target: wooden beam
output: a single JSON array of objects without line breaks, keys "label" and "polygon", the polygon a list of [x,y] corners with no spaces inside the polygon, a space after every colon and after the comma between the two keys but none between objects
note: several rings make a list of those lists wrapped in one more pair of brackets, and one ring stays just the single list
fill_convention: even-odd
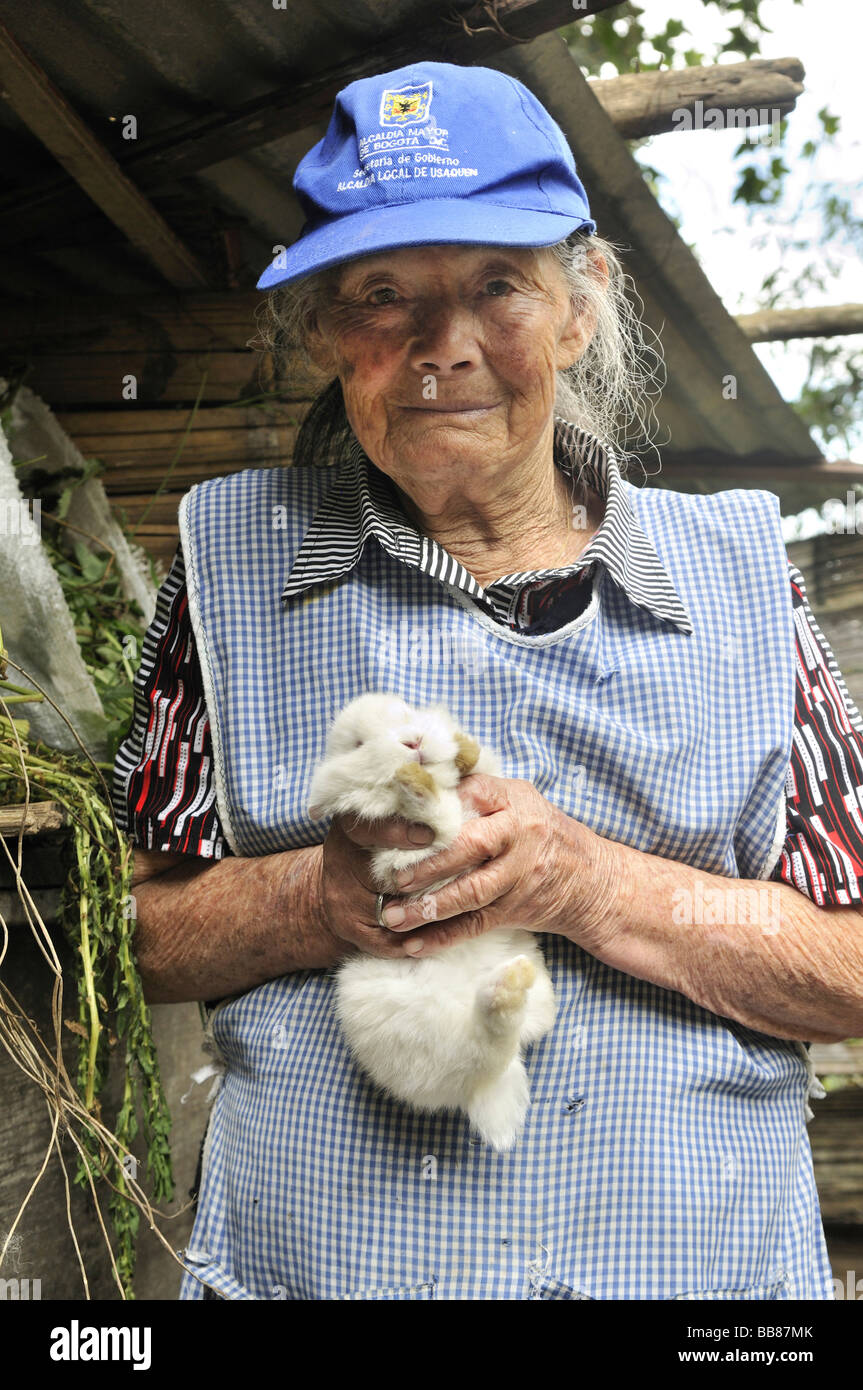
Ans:
[{"label": "wooden beam", "polygon": [[20,47],[6,27],[0,23],[0,95],[23,122],[37,136],[80,187],[172,285],[179,288],[203,287],[208,281],[195,258],[92,133],[49,79]]},{"label": "wooden beam", "polygon": [[[832,489],[855,483],[863,485],[863,464],[847,460],[828,460],[819,458],[804,462],[784,454],[762,450],[743,457],[706,449],[678,452],[666,447],[660,448],[661,474],[646,479],[648,484],[667,483],[671,486],[698,480],[712,482],[718,487],[747,486],[770,488],[773,484],[780,485],[814,484],[820,487],[824,500],[835,494]],[[656,462],[648,459],[644,463],[651,474],[656,468]],[[640,481],[636,470],[632,480]]]},{"label": "wooden beam", "polygon": [[[221,111],[185,122],[149,141],[136,142],[136,147],[116,156],[140,190],[152,193],[169,183],[329,118],[335,96],[350,82],[420,60],[448,61],[466,64],[482,64],[491,55],[525,43],[546,32],[621,4],[621,0],[587,0],[575,11],[571,0],[483,0],[466,8],[440,7],[427,25],[413,25],[410,30],[390,36],[384,43],[330,68],[285,83],[284,87],[227,112]],[[10,247],[82,215],[81,199],[66,181],[41,181],[31,188],[13,190],[0,197],[0,248]]]},{"label": "wooden beam", "polygon": [[[847,492],[855,486],[863,489],[863,465],[846,460],[830,461],[820,459],[809,464],[798,463],[784,454],[757,453],[743,458],[704,450],[686,451],[660,447],[661,468],[655,456],[644,458],[644,473],[638,465],[632,466],[627,476],[636,485],[667,488],[682,492],[703,495],[734,488],[754,488],[772,492],[780,498],[782,516],[792,516],[811,508],[819,511],[832,498],[846,505]],[[853,537],[854,544],[860,548],[860,535]]]},{"label": "wooden beam", "polygon": [[786,341],[801,338],[851,335],[863,333],[863,305],[858,302],[832,306],[819,306],[795,309],[780,309],[764,310],[749,314],[736,316],[736,320],[751,342]]},{"label": "wooden beam", "polygon": [[[616,78],[590,81],[590,86],[620,134],[629,140],[675,130],[693,128],[693,112],[708,128],[715,120],[708,112],[738,113],[737,128],[768,124],[794,108],[797,97],[803,93],[804,67],[796,57],[770,60],[760,59],[725,65],[720,64],[624,75]],[[689,122],[683,118],[689,112]]]}]

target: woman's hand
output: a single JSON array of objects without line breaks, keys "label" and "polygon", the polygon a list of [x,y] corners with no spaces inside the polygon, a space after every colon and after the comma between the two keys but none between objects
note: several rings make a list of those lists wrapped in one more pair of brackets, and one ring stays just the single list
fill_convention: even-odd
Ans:
[{"label": "woman's hand", "polygon": [[434,835],[430,827],[395,818],[384,821],[362,821],[350,816],[335,816],[322,847],[317,897],[323,917],[324,928],[347,956],[357,950],[370,955],[387,958],[402,958],[408,953],[404,935],[380,928],[376,915],[378,890],[370,875],[370,851],[380,848],[414,849],[432,842]]},{"label": "woman's hand", "polygon": [[[407,955],[419,955],[476,936],[500,926],[563,934],[596,955],[607,945],[607,898],[614,889],[608,870],[609,861],[602,839],[545,799],[529,781],[471,774],[459,783],[459,796],[479,814],[466,823],[451,846],[397,877],[405,895],[421,895],[414,903],[388,897],[382,917],[392,929],[382,935],[403,937]],[[431,893],[423,893],[424,888],[454,873],[463,876]]]}]

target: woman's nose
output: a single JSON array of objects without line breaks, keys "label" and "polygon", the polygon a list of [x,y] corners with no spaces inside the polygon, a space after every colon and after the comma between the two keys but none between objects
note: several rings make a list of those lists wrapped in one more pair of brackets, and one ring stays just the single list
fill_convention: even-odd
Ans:
[{"label": "woman's nose", "polygon": [[443,375],[453,372],[463,371],[479,364],[481,354],[475,335],[464,311],[439,306],[436,310],[432,308],[425,312],[417,326],[415,345],[411,354],[412,365],[418,371]]}]

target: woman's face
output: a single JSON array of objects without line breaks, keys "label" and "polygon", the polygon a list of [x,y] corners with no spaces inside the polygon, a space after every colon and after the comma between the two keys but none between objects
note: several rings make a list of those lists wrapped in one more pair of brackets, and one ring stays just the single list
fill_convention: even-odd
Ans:
[{"label": "woman's face", "polygon": [[577,361],[589,337],[586,325],[573,316],[563,275],[552,257],[532,249],[435,245],[401,249],[347,263],[334,274],[331,292],[311,347],[320,364],[340,377],[350,424],[370,459],[411,495],[418,489],[428,501],[462,486],[470,491],[531,455],[552,420],[557,371]]}]

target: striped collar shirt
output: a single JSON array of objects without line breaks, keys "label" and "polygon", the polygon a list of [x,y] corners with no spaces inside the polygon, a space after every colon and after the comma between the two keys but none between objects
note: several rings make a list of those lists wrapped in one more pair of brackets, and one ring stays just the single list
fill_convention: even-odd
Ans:
[{"label": "striped collar shirt", "polygon": [[554,430],[554,462],[571,481],[597,493],[606,506],[603,521],[577,560],[563,567],[506,574],[485,587],[438,542],[420,533],[406,516],[392,480],[371,462],[355,439],[340,466],[338,477],[315,515],[288,574],[282,593],[283,601],[319,583],[331,582],[356,567],[366,542],[372,537],[394,558],[461,592],[507,627],[533,633],[548,630],[544,599],[554,597],[554,628],[562,621],[558,607],[562,594],[574,614],[587,605],[597,563],[602,565],[631,601],[688,634],[693,630],[689,616],[667,570],[633,513],[619,466],[611,449],[567,421],[557,417]]}]

